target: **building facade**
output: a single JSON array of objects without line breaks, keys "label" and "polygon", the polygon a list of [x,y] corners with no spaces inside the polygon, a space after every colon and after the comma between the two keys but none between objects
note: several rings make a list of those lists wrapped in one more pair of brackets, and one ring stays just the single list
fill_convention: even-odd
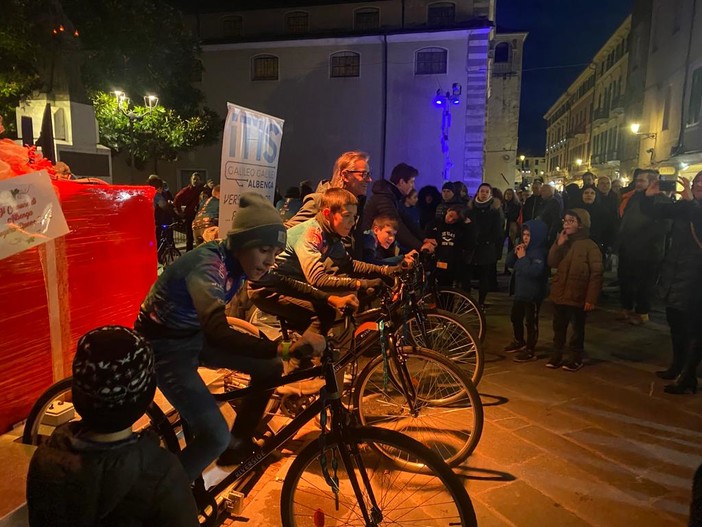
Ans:
[{"label": "building facade", "polygon": [[574,180],[587,171],[616,178],[622,177],[620,147],[627,132],[627,122],[625,114],[629,58],[629,36],[631,28],[631,15],[625,20],[597,53],[590,63],[544,116],[547,122],[547,136],[546,153],[547,175],[550,179],[566,183]]},{"label": "building facade", "polygon": [[517,158],[523,55],[524,43],[527,33],[498,28],[491,42],[491,71],[488,104],[487,132],[485,154],[485,173],[484,180],[492,185],[502,188],[507,186],[511,187],[521,179],[515,169],[515,162]]},{"label": "building facade", "polygon": [[[280,8],[256,7],[273,3],[241,2],[239,11],[198,11],[188,15],[201,43],[203,72],[199,85],[208,106],[224,116],[227,101],[285,119],[277,183],[282,190],[303,180],[317,181],[330,177],[334,160],[344,151],[359,149],[370,153],[374,179],[389,175],[394,166],[403,161],[420,169],[417,185],[441,185],[447,160],[442,148],[442,110],[432,103],[437,93],[451,92],[454,83],[462,89],[456,105],[451,103],[448,136],[449,180],[463,180],[473,191],[482,180],[484,168],[490,39],[494,17],[494,0],[459,2],[381,0],[350,3],[316,2],[311,6]],[[160,174],[179,188],[194,169],[218,181],[221,145],[216,144],[187,153],[177,163],[165,164]]]}]

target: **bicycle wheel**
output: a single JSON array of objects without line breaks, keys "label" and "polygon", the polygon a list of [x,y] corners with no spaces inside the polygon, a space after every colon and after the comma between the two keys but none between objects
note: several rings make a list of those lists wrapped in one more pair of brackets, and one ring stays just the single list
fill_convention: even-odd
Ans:
[{"label": "bicycle wheel", "polygon": [[447,312],[436,310],[425,310],[420,316],[424,326],[423,331],[416,316],[411,316],[407,322],[407,331],[412,341],[418,346],[430,349],[438,352],[459,363],[469,374],[474,385],[478,385],[482,377],[484,366],[484,353],[482,345],[469,328],[453,315]]},{"label": "bicycle wheel", "polygon": [[[326,436],[326,449],[321,453],[319,442],[314,440],[300,452],[286,475],[281,494],[281,517],[283,527],[350,526],[460,526],[469,527],[478,526],[471,501],[461,481],[439,457],[417,441],[396,432],[368,427],[350,430],[345,441]],[[394,451],[403,457],[415,459],[427,469],[422,473],[409,473],[398,470],[391,460],[378,452],[388,450]],[[336,496],[325,478],[320,461],[322,454],[328,460],[329,474],[338,476],[338,493]],[[372,517],[367,522],[362,513],[362,504]],[[338,470],[332,468],[332,460],[337,460]],[[354,482],[358,482],[359,492],[354,491]]]},{"label": "bicycle wheel", "polygon": [[[388,360],[388,378],[386,378],[383,357],[375,357],[361,372],[354,387],[354,407],[362,424],[391,429],[407,435],[427,446],[452,467],[459,465],[473,452],[480,440],[484,419],[482,405],[477,391],[467,374],[457,365],[440,354],[429,350],[404,347],[402,351],[409,379],[414,389],[414,396],[406,394],[400,379],[402,375],[391,356]],[[422,470],[421,466],[410,461],[393,457],[398,466],[407,470]],[[408,399],[412,400],[414,409],[410,408]]]},{"label": "bicycle wheel", "polygon": [[[463,322],[477,335],[481,342],[485,341],[487,331],[487,327],[485,313],[480,309],[475,301],[471,296],[457,288],[443,287],[438,289],[436,301],[436,308],[450,313],[454,315]],[[428,293],[425,299],[432,297],[432,293]]]},{"label": "bicycle wheel", "polygon": [[[50,422],[57,422],[52,415],[59,406],[71,403],[71,396],[72,376],[59,381],[48,388],[37,400],[33,406],[26,420],[21,441],[25,444],[38,446],[46,441],[58,426]],[[157,434],[166,448],[177,454],[180,450],[179,442],[167,417],[164,413],[153,401],[147,409],[146,414],[150,422],[148,427]],[[69,421],[80,421],[80,416],[74,411],[74,415]]]}]

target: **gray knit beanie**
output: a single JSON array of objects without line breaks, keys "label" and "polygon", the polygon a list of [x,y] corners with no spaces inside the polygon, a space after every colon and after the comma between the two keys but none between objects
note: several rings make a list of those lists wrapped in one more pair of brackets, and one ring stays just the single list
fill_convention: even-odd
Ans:
[{"label": "gray knit beanie", "polygon": [[260,246],[269,246],[285,248],[287,239],[286,230],[279,214],[271,203],[262,195],[255,193],[244,193],[239,200],[239,208],[234,217],[231,230],[227,234],[227,246],[230,251],[239,250]]},{"label": "gray knit beanie", "polygon": [[133,330],[120,326],[105,326],[93,330],[84,335],[78,342],[73,364],[72,396],[76,410],[84,422],[91,430],[102,433],[111,433],[126,429],[142,416],[153,399],[156,387],[153,352],[147,341]]}]

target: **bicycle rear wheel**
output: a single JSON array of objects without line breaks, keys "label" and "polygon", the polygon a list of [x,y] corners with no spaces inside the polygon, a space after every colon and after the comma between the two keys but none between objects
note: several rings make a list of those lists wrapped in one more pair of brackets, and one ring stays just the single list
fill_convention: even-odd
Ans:
[{"label": "bicycle rear wheel", "polygon": [[[419,315],[421,322],[418,321],[416,316],[410,317],[407,323],[407,329],[412,341],[418,346],[436,351],[461,364],[462,368],[468,372],[474,385],[478,385],[482,377],[484,366],[484,353],[482,345],[469,328],[453,315],[447,312],[437,310],[425,311]],[[420,327],[420,322],[424,327]]]},{"label": "bicycle rear wheel", "polygon": [[[436,308],[453,314],[478,336],[481,342],[485,341],[487,330],[486,318],[484,312],[480,309],[475,301],[471,296],[457,288],[445,287],[439,287],[436,299]],[[430,292],[427,297],[431,298],[433,296]]]},{"label": "bicycle rear wheel", "polygon": [[[283,527],[315,527],[319,525],[350,526],[453,526],[474,527],[477,522],[471,501],[461,481],[437,455],[418,442],[397,432],[369,427],[350,430],[343,442],[329,435],[325,439],[325,448],[321,453],[319,441],[313,441],[302,450],[290,467],[284,482],[281,495],[281,518]],[[396,451],[399,456],[414,459],[427,469],[421,473],[401,472],[381,451]],[[327,482],[320,463],[323,454],[327,460],[330,474],[338,476],[338,492],[336,496]],[[370,521],[362,516],[362,506],[371,513]],[[338,470],[332,468],[332,460],[337,460]],[[358,482],[358,493],[354,489],[354,482]]]},{"label": "bicycle rear wheel", "polygon": [[[429,350],[405,347],[402,351],[408,380],[414,391],[414,397],[406,393],[401,380],[403,372],[391,356],[388,360],[388,374],[386,378],[383,357],[375,357],[361,372],[354,387],[354,406],[363,425],[372,425],[397,431],[414,438],[440,456],[444,462],[454,467],[463,462],[476,448],[481,437],[484,419],[482,405],[479,395],[467,374],[457,365],[440,354]],[[409,459],[398,458],[390,452],[386,452],[402,470],[422,470],[422,466]]]}]

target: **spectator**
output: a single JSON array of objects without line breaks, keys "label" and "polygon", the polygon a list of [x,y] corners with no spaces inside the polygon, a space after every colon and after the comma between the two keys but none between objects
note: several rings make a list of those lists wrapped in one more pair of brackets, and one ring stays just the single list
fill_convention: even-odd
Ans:
[{"label": "spectator", "polygon": [[676,381],[663,389],[668,393],[674,394],[695,393],[697,389],[697,369],[702,359],[702,283],[702,172],[698,172],[692,183],[686,177],[679,178],[679,183],[683,188],[680,201],[656,200],[661,194],[658,181],[652,181],[645,192],[645,198],[641,202],[641,211],[648,216],[658,219],[672,219],[671,245],[665,257],[659,282],[662,297],[666,305],[666,317],[670,329],[672,344],[672,362],[667,370],[655,372],[658,377]]},{"label": "spectator", "polygon": [[158,436],[150,432],[136,434],[131,427],[145,412],[155,393],[156,383],[153,352],[149,344],[133,330],[119,326],[105,326],[90,331],[79,340],[73,364],[72,401],[82,419],[61,425],[53,433],[47,443],[39,446],[32,457],[27,477],[26,498],[30,526],[74,527],[99,525],[185,527],[198,526],[196,505],[185,471],[175,455],[160,447]]},{"label": "spectator", "polygon": [[[554,333],[553,348],[547,367],[556,368],[562,366],[565,371],[575,372],[582,368],[583,364],[586,315],[595,308],[602,285],[602,259],[599,247],[589,238],[590,218],[586,210],[576,208],[565,212],[563,228],[548,254],[548,266],[557,270],[552,282],[550,298],[554,305],[553,329]],[[563,354],[566,342],[567,329],[572,323],[572,334],[569,344],[570,355],[563,363]]]},{"label": "spectator", "polygon": [[580,189],[576,183],[570,183],[565,188],[565,204],[566,209],[579,208],[582,204],[581,197],[581,193]]},{"label": "spectator", "polygon": [[201,179],[199,173],[195,172],[191,175],[190,183],[178,192],[175,197],[174,203],[176,211],[183,219],[186,232],[186,251],[192,250],[194,245],[194,238],[192,224],[198,209],[200,194],[202,190]]},{"label": "spectator", "polygon": [[437,208],[441,202],[442,196],[438,189],[434,186],[425,186],[418,192],[418,202],[417,206],[420,212],[420,227],[423,231],[428,228],[430,224],[434,222]]},{"label": "spectator", "polygon": [[479,281],[479,293],[478,302],[480,307],[484,310],[487,294],[490,288],[492,278],[497,260],[496,241],[501,235],[500,214],[494,206],[492,195],[492,187],[487,183],[483,183],[478,187],[478,191],[471,203],[470,212],[470,219],[474,225],[476,239],[472,262],[477,273]]},{"label": "spectator", "polygon": [[[669,220],[659,219],[643,214],[640,207],[645,198],[645,192],[651,183],[657,180],[657,172],[649,169],[636,169],[634,177],[635,189],[626,195],[619,210],[623,210],[619,231],[619,257],[618,280],[619,278],[622,312],[617,319],[629,321],[631,325],[640,325],[648,321],[652,295],[660,264],[663,259],[666,234],[669,228]],[[669,203],[670,199],[659,193],[653,200],[657,203]]]},{"label": "spectator", "polygon": [[420,230],[407,215],[405,211],[406,208],[403,203],[404,199],[414,187],[414,183],[418,173],[417,169],[403,162],[393,168],[389,181],[382,179],[375,182],[372,187],[372,194],[364,208],[362,225],[365,230],[370,230],[374,217],[381,216],[387,216],[397,219],[398,223],[397,242],[403,252],[423,249],[433,252],[434,245],[427,242],[423,234]]},{"label": "spectator", "polygon": [[214,179],[208,178],[206,183],[203,187],[200,196],[199,208],[203,205],[205,201],[211,197],[213,189],[215,185]]},{"label": "spectator", "polygon": [[460,205],[461,203],[459,198],[456,194],[454,184],[450,182],[445,182],[442,187],[441,194],[442,200],[435,212],[435,221],[443,220],[449,207],[453,205]]},{"label": "spectator", "polygon": [[456,181],[452,183],[454,187],[454,192],[458,200],[467,207],[470,200],[470,197],[466,185],[461,181]]},{"label": "spectator", "polygon": [[[512,251],[519,235],[519,228],[518,221],[522,207],[513,189],[509,188],[505,190],[504,195],[503,209],[506,220],[506,231],[508,243],[508,251]],[[507,266],[505,266],[505,271],[507,271]]]},{"label": "spectator", "polygon": [[302,202],[300,198],[300,189],[297,187],[289,187],[286,191],[284,198],[283,198],[276,203],[276,208],[279,212],[283,221],[287,221],[294,217],[300,209],[302,205]]},{"label": "spectator", "polygon": [[358,219],[363,218],[364,209],[368,185],[372,181],[369,163],[369,154],[359,151],[344,152],[335,162],[331,179],[321,181],[315,192],[306,196],[298,213],[285,223],[286,228],[290,228],[315,217],[321,209],[320,205],[323,193],[329,188],[342,188],[352,193],[358,199],[357,210],[357,220],[349,234],[342,239],[344,245],[351,256],[356,259],[361,259],[363,251],[363,231],[359,224]]},{"label": "spectator", "polygon": [[588,171],[581,176],[582,182],[582,186],[583,188],[587,186],[594,186],[595,184],[595,178],[594,174]]},{"label": "spectator", "polygon": [[407,196],[406,195],[403,201],[403,204],[405,208],[404,211],[406,218],[411,221],[418,233],[423,231],[420,226],[420,211],[417,207],[418,199],[418,194],[416,190],[412,189]]},{"label": "spectator", "polygon": [[157,246],[159,245],[163,236],[166,231],[172,240],[172,232],[166,228],[173,222],[174,216],[174,212],[172,204],[164,197],[164,183],[162,179],[153,173],[148,179],[148,185],[152,186],[155,190],[154,201],[154,214]]},{"label": "spectator", "polygon": [[620,179],[616,179],[612,181],[611,186],[611,191],[617,196],[620,201],[621,199],[622,187],[622,183]]},{"label": "spectator", "polygon": [[466,272],[467,265],[470,261],[474,247],[475,236],[472,223],[465,215],[465,208],[456,204],[449,206],[444,219],[437,221],[429,236],[437,241],[436,256],[436,276],[438,285],[452,287],[456,284],[466,292],[470,293],[470,274]]},{"label": "spectator", "polygon": [[521,223],[534,219],[538,216],[538,211],[542,200],[541,193],[541,189],[543,185],[543,177],[538,176],[534,177],[531,190],[532,194],[526,201],[522,210],[522,218]]},{"label": "spectator", "polygon": [[363,261],[378,265],[398,265],[403,259],[396,241],[396,237],[398,226],[398,220],[388,216],[378,216],[373,221],[372,228],[364,233],[364,254]]},{"label": "spectator", "polygon": [[[500,189],[496,188],[492,188],[493,202],[493,207],[498,211],[500,228],[498,233],[498,237],[495,241],[497,262],[501,259],[504,248],[505,235],[506,217],[503,207],[503,195]],[[491,291],[498,291],[497,266],[495,266],[491,278]]]},{"label": "spectator", "polygon": [[590,239],[594,241],[600,249],[604,256],[608,247],[612,228],[608,218],[606,209],[602,206],[601,198],[594,186],[587,186],[582,189],[581,196],[583,203],[581,207],[589,213],[591,221],[590,234]]},{"label": "spectator", "polygon": [[538,205],[536,213],[536,217],[542,220],[546,224],[548,229],[547,238],[547,247],[550,247],[555,240],[560,227],[561,214],[560,207],[554,196],[554,188],[550,185],[546,184],[541,186],[540,192],[541,194],[541,199]]},{"label": "spectator", "polygon": [[312,184],[309,181],[305,180],[300,183],[300,198],[301,202],[303,202],[307,195],[312,194],[313,192]]},{"label": "spectator", "polygon": [[[513,342],[504,349],[509,353],[518,352],[514,359],[515,362],[527,362],[536,359],[535,350],[539,332],[539,315],[541,304],[546,295],[548,276],[546,239],[547,227],[545,223],[537,219],[525,223],[522,228],[521,242],[508,256],[506,265],[514,270],[514,281],[515,293],[511,313],[514,336]],[[524,337],[524,324],[526,320],[526,341]]]},{"label": "spectator", "polygon": [[195,239],[198,245],[205,241],[203,235],[206,229],[218,226],[220,202],[220,186],[216,185],[212,190],[212,196],[205,201],[196,216],[193,222],[193,231]]}]

